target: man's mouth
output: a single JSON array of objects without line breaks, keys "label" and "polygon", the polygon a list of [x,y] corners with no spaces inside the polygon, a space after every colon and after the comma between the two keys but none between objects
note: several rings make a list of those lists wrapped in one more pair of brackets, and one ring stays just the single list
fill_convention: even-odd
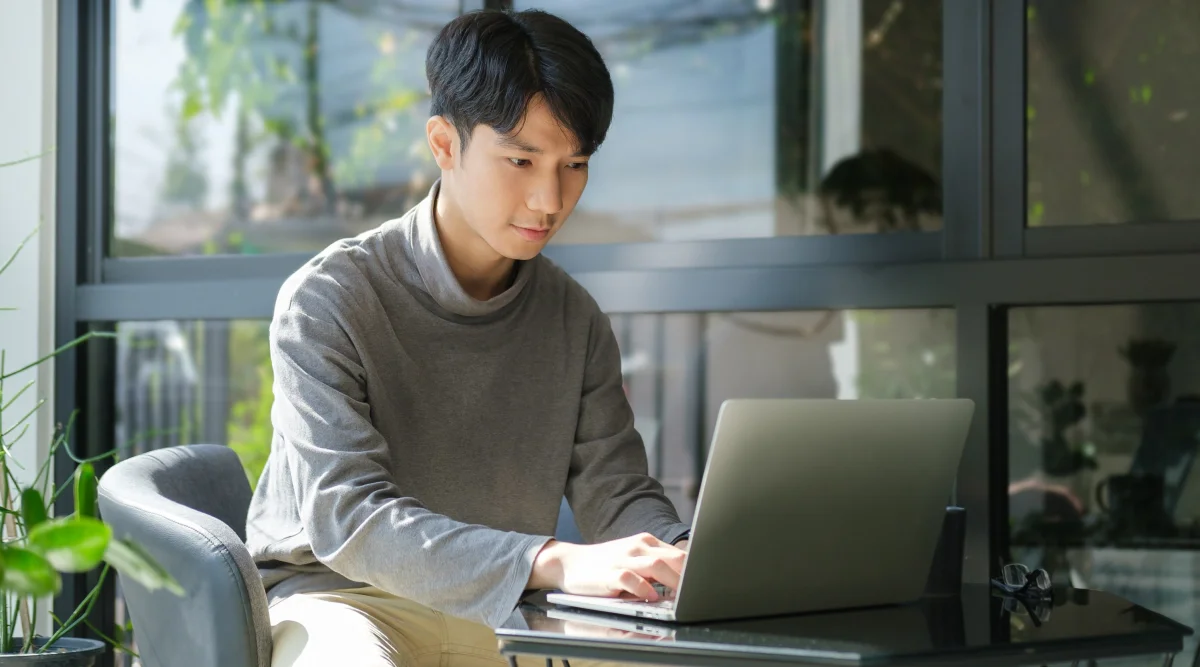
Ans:
[{"label": "man's mouth", "polygon": [[514,225],[514,227],[519,234],[525,239],[529,241],[538,241],[543,240],[548,236],[550,229],[548,228],[528,228]]}]

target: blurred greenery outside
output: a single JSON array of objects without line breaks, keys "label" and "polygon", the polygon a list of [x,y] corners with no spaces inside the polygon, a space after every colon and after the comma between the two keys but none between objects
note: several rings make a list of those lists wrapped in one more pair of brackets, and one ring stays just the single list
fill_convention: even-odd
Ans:
[{"label": "blurred greenery outside", "polygon": [[267,321],[237,321],[231,325],[230,374],[230,386],[237,389],[230,396],[231,404],[228,425],[228,444],[239,456],[252,487],[256,486],[270,451],[273,432],[270,414],[273,400],[273,375],[268,351]]}]

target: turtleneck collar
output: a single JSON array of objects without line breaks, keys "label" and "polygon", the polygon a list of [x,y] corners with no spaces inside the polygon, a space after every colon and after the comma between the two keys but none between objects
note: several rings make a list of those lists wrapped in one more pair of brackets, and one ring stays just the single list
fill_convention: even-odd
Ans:
[{"label": "turtleneck collar", "polygon": [[516,275],[511,286],[499,295],[484,301],[477,300],[467,293],[461,286],[449,265],[435,222],[435,208],[440,189],[440,179],[433,184],[427,197],[417,205],[410,232],[410,256],[430,297],[440,306],[453,314],[466,317],[476,317],[492,314],[504,308],[515,300],[529,281],[534,267],[532,262],[516,261]]}]

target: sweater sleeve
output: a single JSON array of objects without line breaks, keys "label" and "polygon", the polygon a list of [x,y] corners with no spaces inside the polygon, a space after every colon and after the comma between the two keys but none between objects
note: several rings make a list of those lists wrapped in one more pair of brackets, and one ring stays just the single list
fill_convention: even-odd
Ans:
[{"label": "sweater sleeve", "polygon": [[270,352],[275,374],[272,419],[282,450],[288,459],[301,522],[317,560],[343,576],[459,617],[496,627],[508,619],[528,581],[535,555],[550,538],[503,531],[462,523],[430,511],[396,484],[388,445],[372,423],[364,368],[346,328],[337,319],[335,309],[310,306],[302,307],[292,303],[278,312],[270,328]]},{"label": "sweater sleeve", "polygon": [[634,417],[623,387],[620,353],[608,317],[597,307],[593,317],[577,428],[566,493],[581,532],[587,542],[597,543],[647,532],[664,541],[672,544],[688,534],[689,527],[682,522],[660,483],[649,475],[644,442],[634,427]]}]

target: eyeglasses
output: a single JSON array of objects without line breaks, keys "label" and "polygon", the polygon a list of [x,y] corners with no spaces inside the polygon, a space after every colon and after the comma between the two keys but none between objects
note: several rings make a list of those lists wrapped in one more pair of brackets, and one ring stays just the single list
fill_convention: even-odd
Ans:
[{"label": "eyeglasses", "polygon": [[1039,627],[1045,622],[1049,620],[1053,604],[1049,598],[1042,598],[1034,600],[1030,600],[1025,597],[1013,597],[1005,595],[1003,601],[1002,607],[1004,611],[1012,615],[1022,616],[1027,615],[1035,627]]},{"label": "eyeglasses", "polygon": [[1028,615],[1034,626],[1038,627],[1049,618],[1053,604],[1051,600],[1052,593],[1050,576],[1046,570],[1041,568],[1032,571],[1021,563],[1011,563],[1003,566],[1001,572],[1001,578],[991,579],[992,586],[1000,591],[1004,597],[1003,610],[1011,614]]},{"label": "eyeglasses", "polygon": [[993,587],[1003,591],[1006,595],[1039,599],[1048,595],[1051,589],[1051,580],[1049,574],[1045,569],[1039,568],[1031,571],[1028,567],[1019,563],[1010,563],[1002,567],[1001,578],[991,580]]}]

